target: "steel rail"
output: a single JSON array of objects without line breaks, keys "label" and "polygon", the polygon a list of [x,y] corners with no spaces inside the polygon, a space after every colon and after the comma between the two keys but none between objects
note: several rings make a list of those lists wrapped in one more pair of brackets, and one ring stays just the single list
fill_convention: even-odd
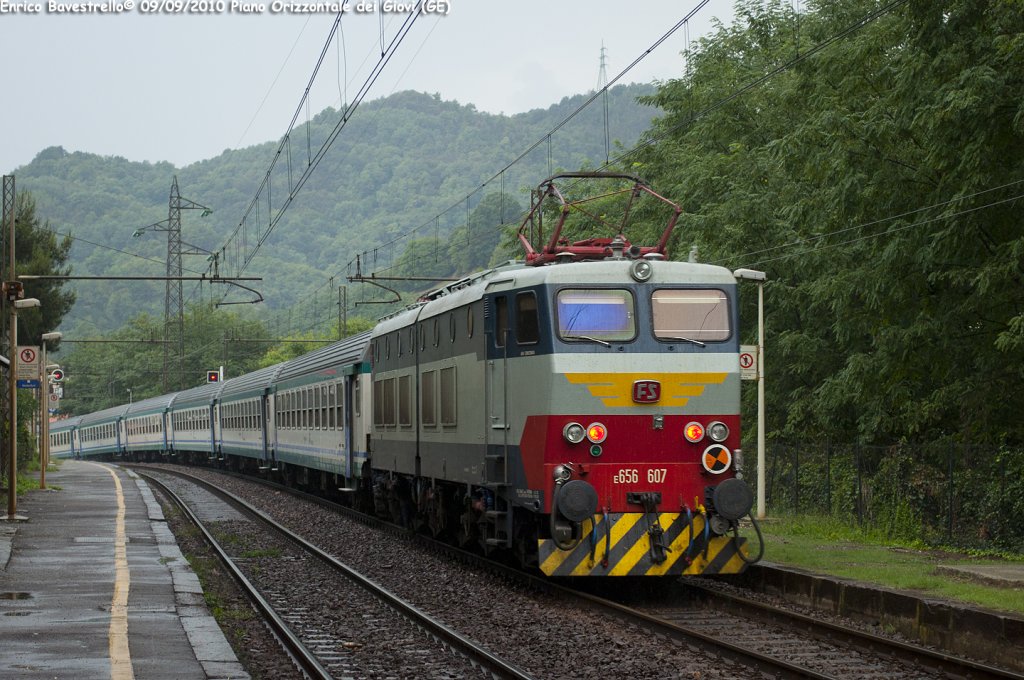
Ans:
[{"label": "steel rail", "polygon": [[829,622],[822,621],[806,615],[730,593],[724,593],[698,583],[686,583],[685,587],[698,591],[703,597],[723,603],[737,613],[771,623],[806,632],[820,641],[839,642],[872,654],[881,654],[922,665],[953,677],[968,677],[973,679],[1024,680],[1024,675],[964,658],[922,647]]},{"label": "steel rail", "polygon": [[[529,674],[492,653],[370,579],[361,574],[282,525],[241,498],[206,481],[183,472],[159,467],[159,471],[185,478],[190,482],[199,485],[217,495],[226,499],[262,521],[313,555],[331,566],[449,647],[464,655],[497,677],[510,680],[533,680]],[[294,493],[295,489],[280,487],[284,491]],[[249,481],[262,481],[251,477],[242,477]]]},{"label": "steel rail", "polygon": [[[551,593],[569,600],[576,600],[592,608],[615,616],[624,622],[644,626],[656,633],[678,640],[682,640],[741,665],[764,672],[775,678],[813,678],[821,680],[836,680],[833,676],[820,674],[784,660],[769,656],[677,624],[644,613],[621,604],[579,591],[495,562],[480,555],[468,552],[422,535],[413,534],[381,519],[361,513],[310,493],[267,480],[218,469],[218,473],[266,486],[321,505],[369,525],[399,534],[473,564],[499,573],[505,577],[516,579],[540,591]],[[170,473],[186,475],[168,469]]]},{"label": "steel rail", "polygon": [[323,667],[312,652],[307,648],[249,580],[244,575],[215,538],[181,498],[157,478],[139,468],[135,468],[137,473],[146,479],[147,483],[154,483],[173,501],[183,513],[202,533],[206,540],[213,548],[221,561],[240,585],[271,627],[272,631],[303,672],[314,680],[332,680],[333,676]]}]

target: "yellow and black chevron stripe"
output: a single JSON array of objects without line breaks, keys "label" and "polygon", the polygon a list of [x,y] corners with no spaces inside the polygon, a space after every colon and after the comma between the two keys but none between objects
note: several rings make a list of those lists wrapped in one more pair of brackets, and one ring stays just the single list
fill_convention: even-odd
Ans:
[{"label": "yellow and black chevron stripe", "polygon": [[[560,550],[550,538],[538,540],[538,557],[541,570],[549,576],[654,576],[732,574],[743,572],[747,565],[737,551],[749,554],[744,537],[737,542],[732,536],[711,536],[709,542],[704,535],[704,518],[700,514],[692,518],[693,541],[690,538],[691,524],[686,513],[657,513],[657,519],[663,531],[662,544],[669,546],[662,563],[654,562],[649,529],[649,522],[644,513],[616,513],[607,515],[594,515],[591,521],[583,521],[583,539],[570,550]],[[610,548],[607,536],[609,529],[611,533]]]}]

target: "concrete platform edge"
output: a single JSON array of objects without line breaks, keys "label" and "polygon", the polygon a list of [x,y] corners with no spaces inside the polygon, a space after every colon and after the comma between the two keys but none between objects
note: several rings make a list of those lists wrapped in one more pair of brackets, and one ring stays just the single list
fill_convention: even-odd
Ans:
[{"label": "concrete platform edge", "polygon": [[751,566],[745,573],[729,579],[737,584],[800,604],[895,630],[909,638],[934,646],[948,653],[980,660],[1024,673],[1024,618],[882,587],[804,571],[796,568],[764,563]]},{"label": "concrete platform edge", "polygon": [[171,573],[175,596],[176,609],[192,647],[209,680],[247,680],[251,677],[243,668],[215,619],[206,607],[203,598],[203,591],[198,578],[181,552],[174,536],[167,525],[161,508],[148,485],[133,471],[125,470],[134,480],[144,500],[161,556]]}]

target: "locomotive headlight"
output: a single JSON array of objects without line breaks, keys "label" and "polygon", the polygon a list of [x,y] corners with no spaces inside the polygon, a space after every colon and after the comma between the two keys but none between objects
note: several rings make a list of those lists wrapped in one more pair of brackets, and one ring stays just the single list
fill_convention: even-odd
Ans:
[{"label": "locomotive headlight", "polygon": [[710,423],[707,429],[707,433],[714,442],[724,442],[729,435],[729,429],[724,423],[717,421]]},{"label": "locomotive headlight", "polygon": [[581,424],[574,422],[570,422],[563,427],[563,437],[569,442],[573,444],[579,444],[584,438],[586,432]]},{"label": "locomotive headlight", "polygon": [[653,267],[650,261],[646,260],[636,260],[631,265],[629,270],[632,277],[638,282],[645,282],[649,280],[653,273]]},{"label": "locomotive headlight", "polygon": [[586,436],[589,441],[594,444],[601,444],[606,438],[608,433],[606,427],[600,423],[591,423],[587,429]]},{"label": "locomotive headlight", "polygon": [[687,424],[684,429],[684,436],[686,440],[692,443],[697,443],[703,440],[705,433],[704,427],[699,423],[694,421]]}]

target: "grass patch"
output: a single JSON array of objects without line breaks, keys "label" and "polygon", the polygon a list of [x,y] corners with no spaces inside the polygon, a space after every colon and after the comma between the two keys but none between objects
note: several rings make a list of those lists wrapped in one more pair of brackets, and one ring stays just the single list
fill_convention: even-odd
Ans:
[{"label": "grass patch", "polygon": [[766,545],[765,559],[771,562],[903,590],[917,591],[931,596],[964,602],[1024,615],[1024,588],[1003,588],[952,577],[935,571],[940,566],[994,564],[1024,561],[1020,555],[971,554],[951,549],[928,548],[916,542],[896,541],[877,531],[868,530],[830,518],[799,516],[781,516],[762,524]]},{"label": "grass patch", "polygon": [[[31,491],[40,490],[39,473],[40,466],[38,460],[33,459],[19,460],[17,472],[17,498],[21,498]],[[8,502],[8,495],[6,489],[6,476],[0,482],[5,488],[0,494],[0,504],[6,509]],[[59,491],[62,487],[47,482],[46,490]],[[52,463],[47,468],[47,473],[59,471],[59,466]]]}]

